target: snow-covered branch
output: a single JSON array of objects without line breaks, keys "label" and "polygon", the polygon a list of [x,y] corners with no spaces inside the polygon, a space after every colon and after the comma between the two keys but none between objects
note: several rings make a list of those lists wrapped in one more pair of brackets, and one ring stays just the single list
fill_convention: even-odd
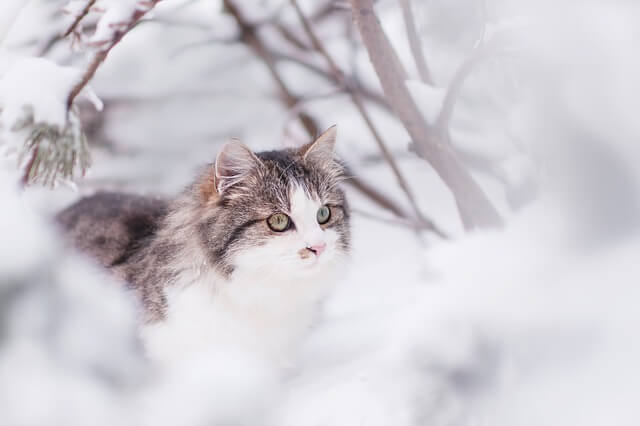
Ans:
[{"label": "snow-covered branch", "polygon": [[58,178],[71,179],[76,166],[84,173],[90,164],[88,144],[74,106],[74,101],[80,93],[85,93],[97,108],[101,109],[101,103],[97,97],[87,86],[100,65],[106,58],[109,52],[159,0],[127,2],[112,0],[88,0],[82,5],[75,2],[69,10],[77,9],[76,16],[64,35],[74,34],[90,11],[97,8],[102,14],[89,41],[91,59],[85,71],[70,67],[58,65],[47,59],[25,57],[0,50],[0,58],[5,65],[0,70],[0,118],[1,140],[6,146],[8,151],[18,153],[18,164],[22,171],[22,184],[38,182],[54,185]]}]

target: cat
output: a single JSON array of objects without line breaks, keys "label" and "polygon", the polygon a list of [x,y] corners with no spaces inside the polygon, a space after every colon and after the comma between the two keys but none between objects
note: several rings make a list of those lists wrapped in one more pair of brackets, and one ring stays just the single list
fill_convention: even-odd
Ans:
[{"label": "cat", "polygon": [[270,359],[279,360],[291,349],[312,323],[318,304],[333,286],[350,251],[350,213],[344,191],[339,187],[346,171],[335,155],[336,129],[334,125],[313,141],[301,147],[255,153],[238,141],[229,142],[221,150],[212,164],[181,194],[171,202],[126,194],[100,193],[80,200],[58,214],[57,221],[76,248],[87,253],[127,283],[138,297],[143,308],[141,335],[149,358],[161,362],[176,361],[215,345],[262,353]]}]

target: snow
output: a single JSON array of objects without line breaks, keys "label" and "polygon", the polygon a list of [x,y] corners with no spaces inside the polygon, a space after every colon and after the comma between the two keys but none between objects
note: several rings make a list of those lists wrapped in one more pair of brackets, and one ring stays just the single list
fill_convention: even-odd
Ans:
[{"label": "snow", "polygon": [[42,58],[17,56],[5,51],[0,51],[0,107],[2,107],[2,114],[0,118],[4,127],[10,129],[18,120],[26,118],[24,108],[28,107],[33,110],[33,120],[37,123],[47,123],[62,128],[66,124],[67,118],[66,99],[72,88],[81,78],[81,70],[70,67],[61,66]]},{"label": "snow", "polygon": [[[276,370],[254,354],[220,348],[162,370],[145,360],[137,335],[138,308],[132,296],[83,257],[68,251],[50,221],[54,212],[81,196],[103,188],[164,195],[176,194],[232,135],[256,150],[300,142],[302,131],[289,121],[265,68],[242,45],[221,43],[175,52],[210,35],[231,33],[227,25],[218,31],[213,23],[229,20],[220,14],[220,4],[164,0],[154,17],[204,24],[210,16],[212,29],[145,22],[126,36],[98,72],[91,85],[104,103],[103,112],[80,108],[96,163],[87,179],[77,179],[78,194],[67,189],[19,188],[15,158],[0,158],[0,425],[69,425],[355,425],[636,425],[640,346],[637,339],[640,230],[638,89],[640,64],[635,53],[640,35],[636,20],[640,6],[616,1],[571,3],[486,2],[490,23],[486,35],[519,36],[526,47],[516,58],[496,59],[477,68],[464,84],[452,121],[452,143],[489,161],[490,169],[468,167],[507,220],[506,228],[464,235],[450,195],[434,171],[406,150],[409,138],[396,119],[371,103],[367,107],[407,177],[423,210],[454,237],[446,242],[358,214],[359,210],[389,220],[389,214],[349,188],[354,223],[352,264],[286,370]],[[66,45],[44,57],[32,57],[32,46],[15,41],[47,36],[51,25],[29,4],[7,36],[0,62],[1,139],[17,149],[20,141],[8,130],[29,103],[39,120],[64,124],[64,99],[85,63],[84,55],[60,53]],[[477,16],[471,0],[415,2],[424,17],[418,23],[437,82],[446,82],[478,38]],[[338,151],[362,177],[406,207],[404,199],[364,125],[345,96],[309,101],[304,106],[324,126],[339,124]],[[321,28],[341,65],[353,63],[365,84],[378,88],[365,52],[340,40],[340,20]],[[396,2],[377,2],[377,10],[405,64],[411,61]],[[412,74],[406,85],[430,122],[438,115],[444,91],[424,85]],[[293,89],[303,95],[321,93],[330,86],[296,66],[281,67]],[[252,20],[271,16],[288,2],[273,1],[247,11]],[[121,18],[92,11],[92,19],[105,19],[100,39],[110,36],[104,24]],[[5,11],[21,2],[1,3],[0,18],[6,29]],[[527,17],[525,35],[515,24]]]},{"label": "snow", "polygon": [[94,10],[100,11],[101,15],[97,23],[95,31],[92,36],[88,39],[88,44],[92,46],[96,46],[100,48],[108,48],[113,37],[116,32],[125,28],[130,21],[133,14],[140,7],[141,1],[121,0],[100,0],[93,6]]},{"label": "snow", "polygon": [[434,87],[416,80],[407,80],[405,83],[408,89],[421,112],[425,118],[428,124],[433,125],[436,123],[439,117],[443,106],[443,102],[447,93],[447,89],[438,87]]},{"label": "snow", "polygon": [[13,23],[20,13],[22,9],[25,5],[25,2],[18,0],[8,0],[3,2],[0,6],[0,47],[7,33],[9,32],[11,28]]}]

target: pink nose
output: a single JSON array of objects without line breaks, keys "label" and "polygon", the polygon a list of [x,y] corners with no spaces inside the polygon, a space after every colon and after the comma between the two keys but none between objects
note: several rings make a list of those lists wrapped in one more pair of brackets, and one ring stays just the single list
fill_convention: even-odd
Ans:
[{"label": "pink nose", "polygon": [[326,243],[320,243],[305,247],[317,256],[318,256],[324,252],[326,248]]}]

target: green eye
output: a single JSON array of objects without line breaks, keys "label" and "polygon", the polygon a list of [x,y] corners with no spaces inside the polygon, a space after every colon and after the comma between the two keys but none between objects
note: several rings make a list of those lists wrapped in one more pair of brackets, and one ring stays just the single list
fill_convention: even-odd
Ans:
[{"label": "green eye", "polygon": [[290,226],[291,222],[289,216],[283,213],[278,213],[270,216],[267,220],[267,224],[273,231],[280,232],[286,231]]},{"label": "green eye", "polygon": [[317,212],[317,222],[320,224],[324,224],[328,222],[331,216],[331,211],[329,206],[325,205],[321,207],[320,207]]}]

